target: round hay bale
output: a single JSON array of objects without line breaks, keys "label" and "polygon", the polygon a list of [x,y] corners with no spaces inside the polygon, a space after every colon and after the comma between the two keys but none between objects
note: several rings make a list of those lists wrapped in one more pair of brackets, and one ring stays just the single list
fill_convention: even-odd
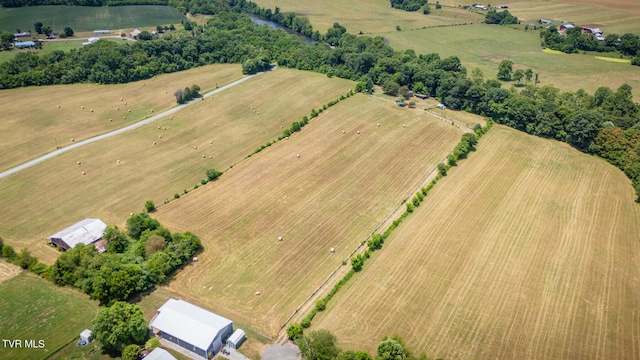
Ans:
[{"label": "round hay bale", "polygon": [[342,134],[345,134],[347,132],[344,130],[343,129]]},{"label": "round hay bale", "polygon": [[360,131],[358,129],[357,134],[360,134]]},{"label": "round hay bale", "polygon": [[120,109],[118,106],[117,108],[118,112]]},{"label": "round hay bale", "polygon": [[212,159],[212,156],[210,154],[209,159]]},{"label": "round hay bale", "polygon": [[84,171],[80,174],[82,175],[86,175],[86,173]]},{"label": "round hay bale", "polygon": [[113,121],[112,118],[109,118],[109,121],[112,122]]},{"label": "round hay bale", "polygon": [[120,98],[120,101],[123,101],[123,98]]},{"label": "round hay bale", "polygon": [[173,117],[170,117],[170,120],[173,120]]},{"label": "round hay bale", "polygon": [[199,261],[198,260],[198,257],[193,257],[192,261],[195,262]]},{"label": "round hay bale", "polygon": [[161,129],[161,127],[159,126],[157,126],[157,129]]},{"label": "round hay bale", "polygon": [[94,110],[92,109],[90,109],[90,112],[94,112]]},{"label": "round hay bale", "polygon": [[162,138],[162,135],[159,135],[159,138]]},{"label": "round hay bale", "polygon": [[166,127],[163,127],[163,130],[166,130]]},{"label": "round hay bale", "polygon": [[381,126],[380,123],[377,123],[377,126],[380,127]]},{"label": "round hay bale", "polygon": [[331,247],[333,248],[330,248],[330,252],[333,253],[335,253],[335,248]]},{"label": "round hay bale", "polygon": [[129,103],[125,102],[124,105],[127,105]]},{"label": "round hay bale", "polygon": [[129,109],[128,112],[131,112],[131,109]]},{"label": "round hay bale", "polygon": [[154,140],[153,145],[156,145],[156,142]]},{"label": "round hay bale", "polygon": [[151,113],[153,113],[154,112],[152,108]]},{"label": "round hay bale", "polygon": [[202,157],[203,159],[207,157],[203,154]]},{"label": "round hay bale", "polygon": [[288,140],[289,139],[288,135],[286,138],[285,136],[285,140]]},{"label": "round hay bale", "polygon": [[257,296],[261,295],[260,294],[260,291],[256,291],[255,294]]},{"label": "round hay bale", "polygon": [[81,109],[84,109],[86,107],[82,106],[81,105]]},{"label": "round hay bale", "polygon": [[77,165],[81,165],[81,161],[77,161]]},{"label": "round hay bale", "polygon": [[125,115],[124,117],[122,118],[126,120],[127,119]]},{"label": "round hay bale", "polygon": [[278,241],[282,241],[283,239],[282,235],[281,237],[280,235],[278,238]]},{"label": "round hay bale", "polygon": [[74,138],[71,138],[70,141],[73,142],[75,141]]},{"label": "round hay bale", "polygon": [[133,216],[135,214],[132,212],[130,212],[130,216]]},{"label": "round hay bale", "polygon": [[402,124],[404,125],[402,126],[406,128],[406,124]]},{"label": "round hay bale", "polygon": [[57,108],[60,108],[62,106],[58,105],[57,104]]},{"label": "round hay bale", "polygon": [[297,154],[296,157],[299,158],[300,158],[300,154]]},{"label": "round hay bale", "polygon": [[213,144],[213,141],[209,141],[209,144]]},{"label": "round hay bale", "polygon": [[165,94],[167,94],[167,91],[165,91]]},{"label": "round hay bale", "polygon": [[194,149],[197,149],[197,146],[193,146]]},{"label": "round hay bale", "polygon": [[121,162],[121,160],[117,160],[117,162],[115,163],[120,164]]}]

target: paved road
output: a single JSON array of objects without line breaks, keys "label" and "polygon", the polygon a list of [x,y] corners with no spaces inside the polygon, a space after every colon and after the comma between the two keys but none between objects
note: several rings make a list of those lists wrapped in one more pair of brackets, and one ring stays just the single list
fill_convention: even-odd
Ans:
[{"label": "paved road", "polygon": [[27,162],[4,171],[0,173],[0,179],[4,178],[31,167],[71,150],[76,149],[82,146],[108,138],[140,127],[151,123],[157,120],[180,111],[189,106],[205,98],[212,96],[244,82],[254,77],[264,73],[265,72],[247,76],[205,94],[201,97],[187,103],[180,105],[158,114],[143,120],[119,129],[77,142],[71,145],[66,146]]},{"label": "paved road", "polygon": [[299,348],[295,345],[288,342],[280,345],[279,343],[273,345],[266,349],[262,356],[262,360],[297,360],[301,359],[300,352]]}]

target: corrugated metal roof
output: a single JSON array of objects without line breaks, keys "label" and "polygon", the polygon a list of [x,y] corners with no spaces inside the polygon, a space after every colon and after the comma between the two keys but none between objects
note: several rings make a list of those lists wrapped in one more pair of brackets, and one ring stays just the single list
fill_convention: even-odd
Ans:
[{"label": "corrugated metal roof", "polygon": [[167,351],[163,349],[158,347],[151,351],[148,355],[143,358],[146,360],[177,360],[176,358]]},{"label": "corrugated metal roof", "polygon": [[77,244],[82,243],[87,245],[101,239],[107,226],[104,222],[99,219],[87,218],[62,230],[48,238],[53,239],[59,239],[65,243],[71,248],[75,247]]},{"label": "corrugated metal roof", "polygon": [[182,300],[170,299],[158,309],[158,314],[151,322],[150,326],[172,335],[201,349],[206,350],[221,330],[231,324],[231,320],[225,318]]},{"label": "corrugated metal roof", "polygon": [[228,339],[227,341],[232,343],[237,344],[242,341],[245,337],[245,332],[241,329],[236,329],[233,333]]}]

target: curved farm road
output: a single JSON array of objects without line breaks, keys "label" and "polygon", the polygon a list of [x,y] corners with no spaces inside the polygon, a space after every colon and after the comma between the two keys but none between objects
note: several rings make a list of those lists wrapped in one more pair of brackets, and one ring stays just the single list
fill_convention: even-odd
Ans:
[{"label": "curved farm road", "polygon": [[[4,178],[21,171],[36,165],[54,157],[62,154],[67,151],[123,133],[140,127],[177,112],[201,100],[226,90],[265,72],[262,72],[247,76],[202,95],[202,97],[180,105],[148,118],[122,128],[106,133],[63,147],[22,164],[9,169],[0,173],[0,179]],[[270,71],[276,68],[274,65]]]}]

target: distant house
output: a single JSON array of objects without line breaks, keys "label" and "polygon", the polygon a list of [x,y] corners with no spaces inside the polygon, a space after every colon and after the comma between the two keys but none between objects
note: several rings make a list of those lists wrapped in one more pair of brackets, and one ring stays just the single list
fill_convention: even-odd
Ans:
[{"label": "distant house", "polygon": [[131,32],[130,35],[132,38],[137,39],[137,37],[141,32],[140,30],[136,28],[136,29]]},{"label": "distant house", "polygon": [[498,7],[496,8],[503,9],[508,9],[508,6],[506,5],[499,5],[495,7]]},{"label": "distant house", "polygon": [[485,10],[487,10],[487,6],[478,4],[475,4],[474,7],[478,9]]},{"label": "distant house", "polygon": [[87,344],[91,341],[92,331],[88,329],[84,329],[80,334],[80,342],[82,345],[86,345]]},{"label": "distant house", "polygon": [[539,23],[541,24],[550,25],[554,23],[550,20],[546,19],[539,19]]},{"label": "distant house", "polygon": [[26,41],[22,42],[15,42],[14,45],[17,48],[31,48],[36,46],[35,42],[31,41]]},{"label": "distant house", "polygon": [[144,358],[146,360],[177,360],[176,358],[167,351],[159,347],[157,348],[147,354]]},{"label": "distant house", "polygon": [[104,232],[107,226],[101,219],[87,218],[60,231],[49,237],[52,243],[64,250],[72,248],[81,243],[86,245],[93,244],[100,252],[104,252],[104,242],[101,242]]},{"label": "distant house", "polygon": [[566,32],[567,29],[573,28],[576,26],[572,23],[570,22],[566,22],[562,24],[561,25],[558,29],[558,31],[562,33]]},{"label": "distant house", "polygon": [[437,105],[437,109],[438,108],[442,110],[445,110],[446,108],[446,106],[444,104],[440,103]]},{"label": "distant house", "polygon": [[425,94],[420,94],[416,93],[415,96],[421,99],[427,99],[429,96]]},{"label": "distant house", "polygon": [[195,354],[204,359],[209,359],[218,353],[233,331],[233,322],[230,320],[182,300],[170,299],[160,307],[150,323],[150,327],[154,335],[171,342]]},{"label": "distant house", "polygon": [[100,38],[95,37],[91,37],[90,39],[89,37],[87,42],[83,42],[82,46],[83,45],[84,46],[92,44],[100,40]]},{"label": "distant house", "polygon": [[15,33],[12,35],[16,38],[25,37],[30,37],[31,35],[31,33],[29,32],[20,32],[19,33]]},{"label": "distant house", "polygon": [[598,36],[602,36],[603,35],[603,31],[602,30],[598,28],[594,28],[586,26],[582,26],[581,28],[582,32],[586,34],[590,34]]},{"label": "distant house", "polygon": [[93,33],[96,35],[106,34],[110,34],[110,30],[95,30]]}]

